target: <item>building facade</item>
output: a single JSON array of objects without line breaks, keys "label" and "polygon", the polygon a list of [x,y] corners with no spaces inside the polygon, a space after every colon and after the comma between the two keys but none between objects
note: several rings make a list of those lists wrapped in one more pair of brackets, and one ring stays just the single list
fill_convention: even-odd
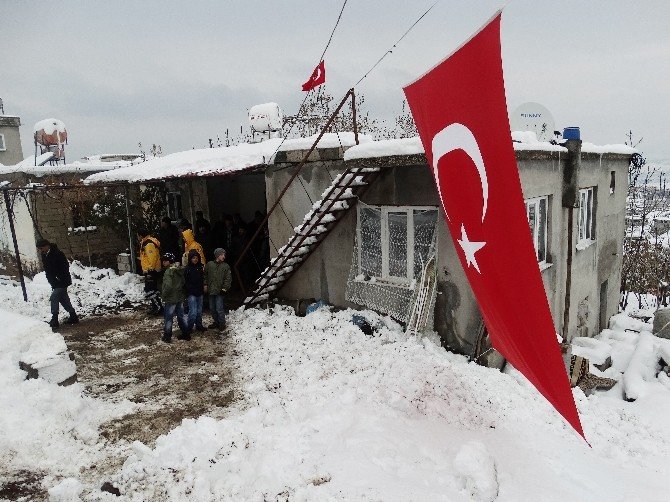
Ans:
[{"label": "building facade", "polygon": [[[271,239],[279,245],[287,242],[295,231],[294,226],[318,203],[314,203],[338,175],[357,167],[378,169],[378,176],[329,232],[322,244],[318,246],[274,295],[281,300],[320,299],[339,307],[369,308],[386,313],[404,323],[411,323],[417,298],[429,298],[431,313],[427,330],[435,330],[448,348],[476,359],[486,350],[486,330],[447,228],[436,187],[422,152],[399,153],[392,148],[385,153],[356,155],[355,146],[345,156],[342,149],[315,151],[314,160],[300,169],[299,182],[291,184],[282,200],[282,210],[271,214],[269,224]],[[556,331],[571,339],[576,336],[592,336],[607,325],[607,321],[618,309],[628,170],[631,152],[606,152],[579,142],[573,152],[562,146],[545,144],[514,144],[531,233]],[[297,165],[285,155],[266,171],[267,199],[274,202],[295,171]],[[500,295],[510,295],[529,302],[522,291],[501,291]],[[573,201],[566,208],[566,193],[571,193]],[[426,273],[435,275],[435,282],[426,281]]]},{"label": "building facade", "polygon": [[0,115],[0,164],[7,166],[16,164],[23,160],[23,155],[19,132],[20,122],[20,118],[16,116]]}]

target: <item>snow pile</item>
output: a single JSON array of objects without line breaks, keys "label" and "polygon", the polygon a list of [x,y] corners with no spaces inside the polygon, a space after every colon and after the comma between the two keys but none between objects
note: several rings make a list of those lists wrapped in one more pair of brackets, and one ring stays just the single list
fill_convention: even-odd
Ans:
[{"label": "snow pile", "polygon": [[601,364],[597,361],[607,354],[611,359],[611,366],[603,371],[599,371],[592,366],[591,371],[597,375],[615,379],[621,382],[607,393],[608,396],[632,400],[665,393],[670,396],[670,378],[667,373],[670,369],[670,340],[652,336],[652,325],[629,317],[624,314],[618,314],[610,319],[610,328],[602,331],[593,342],[592,348],[579,348],[579,355],[589,358],[592,364]]},{"label": "snow pile", "polygon": [[[77,313],[84,316],[116,309],[140,304],[144,302],[144,295],[142,277],[135,274],[127,273],[119,276],[113,269],[101,269],[85,266],[75,260],[70,266],[70,271],[73,283],[68,289],[68,294]],[[17,281],[6,279],[0,280],[0,302],[6,308],[10,308],[14,311],[34,318],[47,320],[51,317],[49,300],[52,290],[46,278],[45,272],[41,272],[35,276],[33,280],[26,278],[26,286],[28,298],[28,302],[23,301],[21,286]],[[61,316],[65,314],[61,307]]]},{"label": "snow pile", "polygon": [[53,118],[48,118],[39,121],[35,123],[33,130],[34,134],[43,129],[46,134],[51,135],[57,131],[60,133],[65,133],[66,129],[65,125],[61,120]]},{"label": "snow pile", "polygon": [[515,131],[511,132],[514,149],[516,151],[525,151],[529,150],[534,151],[547,151],[568,152],[565,147],[538,140],[536,133],[533,131]]},{"label": "snow pile", "polygon": [[424,149],[419,136],[408,138],[383,140],[375,141],[352,147],[344,155],[344,160],[347,161],[357,159],[383,157],[392,156],[407,155],[424,154]]},{"label": "snow pile", "polygon": [[29,358],[44,358],[64,350],[65,345],[62,335],[53,332],[44,323],[0,309],[0,322],[4,327],[0,332],[0,453],[0,470],[3,474],[20,471],[24,469],[32,472],[47,471],[52,475],[77,475],[80,467],[91,464],[92,457],[102,446],[96,444],[99,438],[98,428],[100,424],[129,412],[133,409],[134,405],[126,401],[110,405],[82,396],[82,386],[76,383],[67,387],[61,387],[42,378],[26,380],[26,372],[19,369],[19,361]]},{"label": "snow pile", "polygon": [[[317,144],[317,148],[336,148],[341,147],[345,148],[352,147],[356,145],[354,132],[339,132],[337,133],[325,133]],[[279,150],[280,151],[307,150],[312,147],[318,136],[318,134],[306,137],[289,139],[286,139]],[[359,144],[367,144],[373,142],[373,138],[369,135],[359,134],[358,137]]]},{"label": "snow pile", "polygon": [[622,144],[595,145],[588,142],[582,142],[582,153],[588,153],[605,154],[610,153],[628,155],[632,155],[639,152],[638,150],[630,146]]},{"label": "snow pile", "polygon": [[49,165],[48,163],[53,156],[52,151],[36,156],[32,155],[26,158],[22,161],[12,166],[5,166],[0,168],[0,174],[22,173],[39,177],[45,176],[67,174],[82,174],[108,171],[123,168],[131,165],[131,162],[122,160],[110,162],[101,160],[98,158],[92,158],[80,161],[76,161],[66,164]]},{"label": "snow pile", "polygon": [[[419,154],[424,153],[424,148],[418,136],[413,138],[394,139],[375,141],[352,147],[344,155],[344,161],[357,159]],[[535,132],[531,131],[513,131],[511,135],[514,151],[544,151],[567,152],[566,147],[544,141],[539,141]],[[599,146],[584,142],[581,150],[586,153],[596,153],[601,154],[606,153],[629,154],[636,153],[636,150],[625,145],[609,145]]]},{"label": "snow pile", "polygon": [[271,313],[253,309],[231,314],[230,342],[235,348],[242,399],[226,419],[218,421],[208,417],[184,421],[180,427],[157,439],[154,450],[135,442],[133,452],[114,479],[124,496],[134,500],[482,500],[658,500],[668,489],[670,434],[665,423],[670,416],[670,398],[659,394],[644,406],[595,395],[587,399],[578,388],[574,391],[586,433],[594,448],[590,449],[516,370],[507,375],[472,364],[424,339],[404,335],[398,325],[369,312],[361,312],[376,329],[376,337],[366,337],[352,322],[353,310],[333,314],[323,308],[301,319],[287,309],[278,307]]}]

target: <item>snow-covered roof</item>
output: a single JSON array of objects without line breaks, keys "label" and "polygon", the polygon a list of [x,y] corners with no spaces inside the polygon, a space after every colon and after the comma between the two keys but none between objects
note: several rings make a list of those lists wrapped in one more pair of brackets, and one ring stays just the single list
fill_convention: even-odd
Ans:
[{"label": "snow-covered roof", "polygon": [[0,175],[20,173],[41,177],[51,175],[84,173],[88,174],[96,172],[113,170],[126,167],[132,164],[130,161],[107,161],[101,160],[100,156],[93,156],[89,158],[90,160],[75,161],[67,164],[49,165],[48,162],[53,157],[53,153],[49,152],[36,157],[32,155],[20,162],[12,166],[4,166],[0,167]]},{"label": "snow-covered roof", "polygon": [[[405,155],[424,154],[424,148],[418,136],[409,138],[384,140],[362,143],[349,149],[344,155],[344,161],[357,159]],[[564,146],[538,140],[536,134],[531,131],[514,131],[511,135],[514,151],[545,151],[568,152]],[[582,151],[586,153],[597,153],[634,154],[636,150],[626,145],[607,145],[599,146],[586,142],[582,142]]]},{"label": "snow-covered roof", "polygon": [[[185,177],[222,176],[238,174],[256,167],[274,163],[274,154],[278,151],[288,151],[309,149],[318,136],[314,135],[306,138],[287,139],[282,142],[282,138],[273,138],[257,143],[246,143],[228,147],[196,149],[170,154],[163,157],[157,157],[144,162],[111,172],[99,173],[89,176],[84,182],[88,184],[118,182],[138,183]],[[326,133],[318,143],[317,148],[350,147],[356,143],[352,132]],[[369,136],[359,135],[359,142],[373,142]]]},{"label": "snow-covered roof", "polygon": [[120,182],[139,183],[173,178],[224,175],[246,170],[268,163],[270,159],[281,143],[281,138],[272,138],[258,143],[237,145],[229,147],[196,149],[174,153],[161,157],[156,157],[141,163],[109,172],[98,173],[86,178],[85,183],[89,184],[98,183]]}]

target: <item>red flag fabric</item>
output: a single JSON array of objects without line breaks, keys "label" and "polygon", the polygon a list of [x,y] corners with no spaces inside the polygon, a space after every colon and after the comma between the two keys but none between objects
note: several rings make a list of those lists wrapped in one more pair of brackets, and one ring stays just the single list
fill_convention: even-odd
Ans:
[{"label": "red flag fabric", "polygon": [[316,67],[307,82],[302,85],[302,91],[308,91],[324,83],[325,83],[325,65],[323,59]]},{"label": "red flag fabric", "polygon": [[503,78],[500,42],[501,11],[493,19],[448,58],[404,89],[407,99],[436,182],[456,250],[479,305],[494,347],[518,369],[574,428],[580,435],[584,435],[571,391],[543,285],[529,228],[510,131]]}]

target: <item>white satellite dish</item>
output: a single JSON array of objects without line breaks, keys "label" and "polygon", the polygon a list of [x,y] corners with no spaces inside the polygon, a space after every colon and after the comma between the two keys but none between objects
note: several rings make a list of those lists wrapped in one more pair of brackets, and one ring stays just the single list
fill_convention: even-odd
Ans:
[{"label": "white satellite dish", "polygon": [[534,131],[539,141],[548,141],[552,140],[554,136],[555,124],[553,117],[547,108],[538,103],[532,102],[528,102],[522,104],[515,109],[510,116],[510,125],[512,131]]}]

